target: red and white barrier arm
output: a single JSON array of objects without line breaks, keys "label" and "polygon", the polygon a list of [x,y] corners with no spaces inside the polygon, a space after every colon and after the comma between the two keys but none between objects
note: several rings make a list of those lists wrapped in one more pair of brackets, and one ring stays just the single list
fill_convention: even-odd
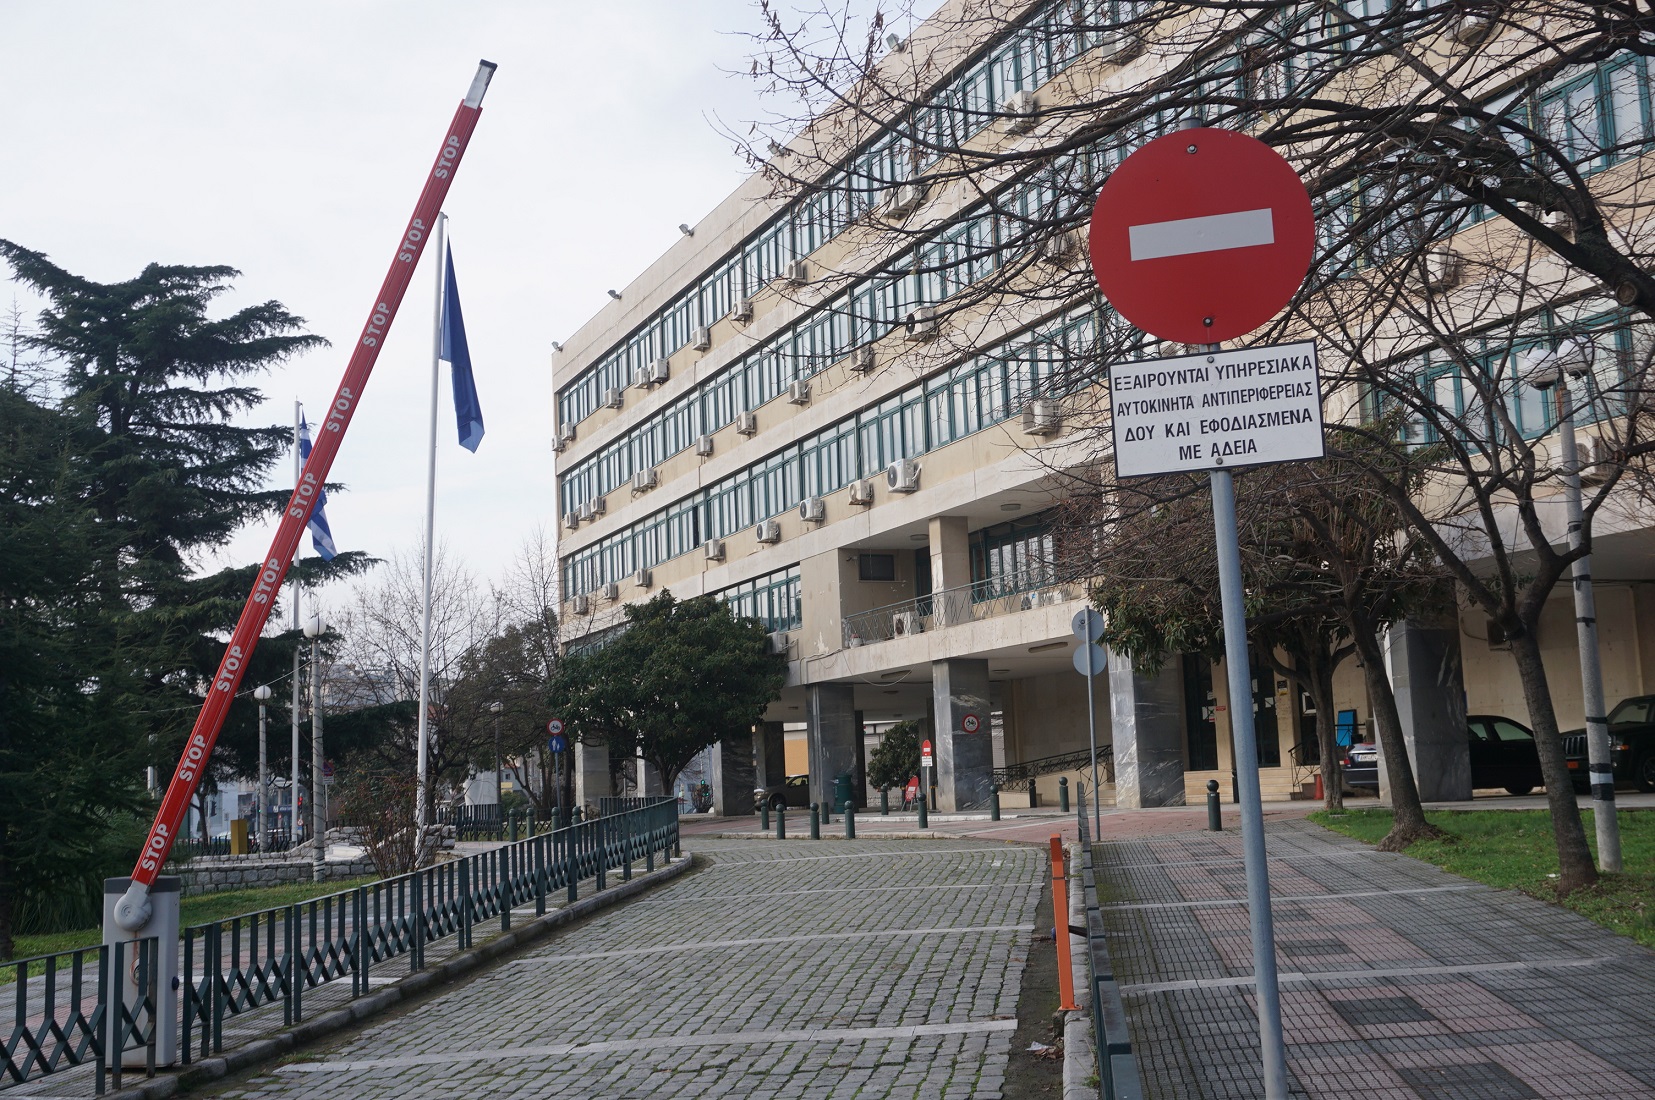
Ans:
[{"label": "red and white barrier arm", "polygon": [[129,888],[114,908],[116,925],[131,933],[143,928],[150,916],[149,890],[166,861],[215,744],[249,658],[258,641],[333,462],[437,218],[480,115],[481,102],[496,66],[483,60],[462,104],[457,109],[351,358],[268,551],[138,859]]}]

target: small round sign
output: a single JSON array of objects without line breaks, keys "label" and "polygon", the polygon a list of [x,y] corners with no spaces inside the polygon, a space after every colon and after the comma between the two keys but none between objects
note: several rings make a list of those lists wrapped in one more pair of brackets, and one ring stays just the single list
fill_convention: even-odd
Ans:
[{"label": "small round sign", "polygon": [[1106,670],[1107,666],[1107,656],[1103,647],[1095,643],[1088,643],[1076,649],[1073,656],[1073,663],[1077,672],[1084,676],[1094,676]]},{"label": "small round sign", "polygon": [[1109,304],[1134,326],[1166,341],[1211,345],[1245,335],[1264,324],[1290,301],[1310,268],[1315,236],[1312,206],[1303,183],[1291,165],[1271,147],[1248,135],[1224,129],[1200,127],[1176,131],[1152,140],[1127,157],[1103,185],[1095,206],[1089,233],[1090,253],[1098,284]]},{"label": "small round sign", "polygon": [[933,756],[932,743],[928,740],[924,740],[921,747],[922,761],[922,766],[929,767],[932,765]]},{"label": "small round sign", "polygon": [[560,734],[555,734],[548,738],[548,750],[555,754],[565,752],[567,747],[566,739]]},{"label": "small round sign", "polygon": [[547,722],[546,727],[548,734],[554,737],[560,735],[564,732],[564,722],[560,719],[554,718]]},{"label": "small round sign", "polygon": [[979,732],[981,725],[981,721],[978,715],[972,713],[968,713],[961,717],[961,727],[962,731],[968,734],[973,734]]},{"label": "small round sign", "polygon": [[1083,642],[1096,642],[1101,636],[1105,625],[1103,615],[1093,608],[1083,608],[1072,617],[1071,628],[1074,636]]}]

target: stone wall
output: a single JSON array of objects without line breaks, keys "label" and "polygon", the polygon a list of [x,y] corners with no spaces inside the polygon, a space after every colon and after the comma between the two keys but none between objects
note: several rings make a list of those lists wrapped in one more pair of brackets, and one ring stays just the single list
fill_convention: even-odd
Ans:
[{"label": "stone wall", "polygon": [[[168,871],[178,875],[182,881],[182,893],[187,896],[233,889],[252,888],[313,881],[314,863],[294,860],[291,851],[250,856],[198,858]],[[329,860],[326,865],[327,881],[337,881],[377,874],[372,862],[364,857],[350,860]]]}]

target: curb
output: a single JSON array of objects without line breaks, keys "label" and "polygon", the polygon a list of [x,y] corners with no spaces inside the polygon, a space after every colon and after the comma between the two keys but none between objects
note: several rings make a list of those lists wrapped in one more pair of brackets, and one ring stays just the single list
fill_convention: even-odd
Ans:
[{"label": "curb", "polygon": [[1085,927],[1087,906],[1083,874],[1083,851],[1078,843],[1065,844],[1069,888],[1067,923],[1070,929],[1062,933],[1069,936],[1071,972],[1078,1010],[1063,1013],[1063,1053],[1062,1100],[1097,1100],[1102,1094],[1101,1083],[1097,1083],[1097,1073],[1092,1017],[1092,1001],[1095,991],[1092,981],[1087,939],[1085,935],[1075,935],[1071,929]]},{"label": "curb", "polygon": [[[897,839],[969,841],[1028,845],[1030,841],[1005,838],[930,831],[861,831],[861,825],[853,844],[874,840]],[[757,840],[778,841],[773,832],[758,832],[698,834],[715,839],[736,840]],[[818,839],[822,841],[846,841],[842,829],[831,835],[825,832]],[[795,835],[790,831],[788,836],[781,839],[780,843],[812,840],[807,831],[805,835]]]},{"label": "curb", "polygon": [[147,1079],[143,1085],[104,1094],[104,1100],[157,1100],[194,1089],[290,1053],[299,1047],[338,1032],[428,992],[439,985],[476,970],[546,936],[555,929],[623,901],[689,871],[696,861],[693,853],[687,852],[667,865],[550,912],[426,970],[412,974],[390,986],[270,1036],[252,1041],[227,1053],[198,1061],[179,1071]]}]

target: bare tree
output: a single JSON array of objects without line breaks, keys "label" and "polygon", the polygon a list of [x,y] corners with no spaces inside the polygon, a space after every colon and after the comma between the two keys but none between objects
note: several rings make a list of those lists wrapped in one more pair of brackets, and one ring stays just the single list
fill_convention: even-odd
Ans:
[{"label": "bare tree", "polygon": [[[766,5],[752,73],[771,91],[777,113],[738,138],[789,208],[794,254],[812,256],[808,277],[775,284],[777,293],[830,304],[859,343],[922,326],[928,342],[909,341],[905,362],[928,371],[1076,306],[1093,308],[1089,340],[1054,343],[1040,372],[1023,377],[1015,401],[1052,396],[1095,426],[1069,460],[1105,469],[1110,452],[1105,371],[1112,364],[1167,352],[1099,304],[1079,237],[1099,188],[1116,163],[1148,139],[1193,120],[1250,132],[1283,152],[1304,177],[1318,212],[1320,249],[1298,300],[1250,342],[1315,336],[1329,365],[1323,393],[1328,416],[1387,439],[1400,409],[1416,444],[1436,447],[1423,485],[1400,487],[1352,446],[1342,452],[1453,577],[1460,593],[1508,633],[1537,738],[1566,892],[1596,879],[1575,804],[1535,632],[1543,605],[1606,515],[1641,524],[1643,494],[1621,484],[1642,479],[1652,440],[1645,401],[1655,300],[1646,56],[1655,51],[1655,14],[1632,0],[1185,2],[960,0],[917,28],[908,8],[831,2],[797,15]],[[1592,376],[1573,393],[1578,419],[1594,423],[1596,471],[1578,549],[1563,544],[1551,413],[1523,389],[1517,368],[1522,351],[1576,336],[1602,350]],[[799,377],[821,368],[801,357]]]}]

